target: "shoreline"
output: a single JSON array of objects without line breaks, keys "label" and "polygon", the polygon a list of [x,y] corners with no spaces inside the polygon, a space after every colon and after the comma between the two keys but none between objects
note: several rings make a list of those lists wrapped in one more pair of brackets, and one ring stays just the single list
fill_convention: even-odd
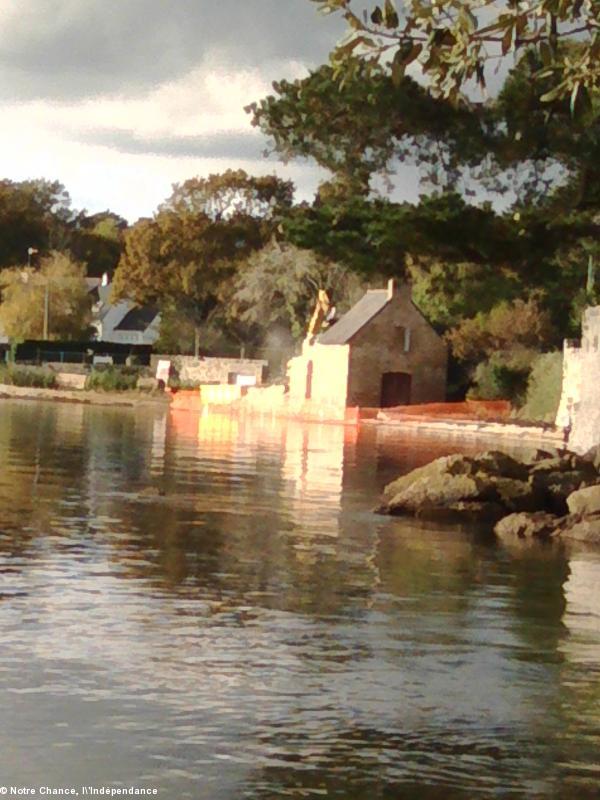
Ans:
[{"label": "shoreline", "polygon": [[365,424],[392,428],[417,429],[454,435],[477,436],[506,439],[512,442],[516,441],[531,442],[544,444],[557,448],[566,447],[563,430],[552,426],[519,423],[512,421],[501,422],[491,421],[447,419],[436,419],[421,417],[405,417],[401,419],[366,419],[361,421]]},{"label": "shoreline", "polygon": [[[564,446],[564,431],[548,425],[527,425],[523,423],[443,418],[411,417],[407,416],[400,418],[359,418],[355,424],[393,429],[418,429],[429,432],[450,435],[479,436],[504,440],[538,443],[556,447]],[[106,406],[135,407],[171,407],[172,394],[168,393],[153,395],[135,391],[117,392],[103,392],[92,390],[51,389],[0,384],[0,400],[31,400]],[[345,424],[342,420],[323,420],[281,413],[280,418],[312,423]],[[240,415],[240,409],[213,406],[212,410],[219,414]],[[174,408],[182,413],[201,413],[200,409]],[[241,414],[253,414],[251,409],[244,409]],[[260,412],[253,412],[258,416],[265,416]]]},{"label": "shoreline", "polygon": [[169,406],[170,398],[166,395],[153,395],[141,392],[132,391],[114,392],[104,392],[93,390],[80,390],[52,389],[33,387],[26,387],[4,384],[0,384],[0,400],[22,400],[49,401],[65,403],[75,403],[89,405],[103,405],[127,407],[150,406]]}]

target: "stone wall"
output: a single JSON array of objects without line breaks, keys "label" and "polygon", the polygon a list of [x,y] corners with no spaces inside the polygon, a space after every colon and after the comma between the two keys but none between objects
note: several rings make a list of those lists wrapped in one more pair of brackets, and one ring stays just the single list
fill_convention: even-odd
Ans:
[{"label": "stone wall", "polygon": [[447,370],[447,349],[445,344],[412,302],[410,288],[406,286],[397,289],[388,305],[352,339],[350,351],[348,402],[349,406],[377,407],[381,405],[382,375],[387,372],[407,372],[411,377],[410,404],[445,401]]},{"label": "stone wall", "polygon": [[157,364],[159,360],[169,360],[178,374],[180,380],[185,383],[204,384],[227,384],[231,382],[234,375],[241,375],[255,377],[257,386],[265,382],[269,362],[264,360],[221,358],[216,357],[198,358],[192,356],[152,354],[151,359],[151,368],[155,374]]},{"label": "stone wall", "polygon": [[83,373],[75,373],[68,371],[70,372],[58,372],[56,375],[56,384],[58,388],[80,390],[85,389],[87,375]]},{"label": "stone wall", "polygon": [[572,424],[572,416],[575,405],[579,403],[581,398],[582,358],[582,350],[579,343],[571,340],[565,340],[563,350],[562,388],[560,401],[555,421],[556,427],[567,428]]},{"label": "stone wall", "polygon": [[307,414],[317,408],[321,409],[327,418],[344,418],[347,398],[349,351],[349,345],[325,345],[304,343],[302,355],[292,359],[288,363],[289,395],[289,404],[291,412],[299,414]]},{"label": "stone wall", "polygon": [[[577,386],[575,381],[569,381],[563,388],[563,396],[570,397],[570,414],[571,429],[569,439],[569,447],[580,454],[600,443],[600,305],[585,310],[583,318],[581,347],[576,354],[575,349],[567,355],[565,350],[565,361],[571,359],[570,375],[577,375],[578,369],[580,376],[579,396],[577,396]],[[561,407],[569,401],[561,399]],[[575,366],[577,360],[581,361],[579,367]]]},{"label": "stone wall", "polygon": [[49,362],[43,362],[46,367],[56,372],[61,372],[71,374],[88,374],[90,367],[83,363],[59,362]]}]

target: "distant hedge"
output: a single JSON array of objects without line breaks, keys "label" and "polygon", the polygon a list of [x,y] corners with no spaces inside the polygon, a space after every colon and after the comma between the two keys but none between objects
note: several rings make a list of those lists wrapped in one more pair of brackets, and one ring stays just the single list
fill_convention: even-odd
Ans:
[{"label": "distant hedge", "polygon": [[57,388],[56,374],[52,370],[43,367],[29,366],[23,366],[15,364],[5,364],[0,366],[0,383],[17,386],[25,387],[48,388]]},{"label": "distant hedge", "polygon": [[86,381],[86,389],[100,391],[122,391],[135,390],[140,373],[140,369],[135,367],[122,367],[106,366],[108,367],[95,368],[91,371]]}]

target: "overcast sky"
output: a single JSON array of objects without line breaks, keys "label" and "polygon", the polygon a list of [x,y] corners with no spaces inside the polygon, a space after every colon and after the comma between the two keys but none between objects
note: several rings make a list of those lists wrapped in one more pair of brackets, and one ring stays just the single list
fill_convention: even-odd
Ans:
[{"label": "overcast sky", "polygon": [[172,182],[238,167],[257,174],[274,171],[295,181],[298,199],[311,198],[320,177],[318,170],[302,163],[285,166],[262,157],[266,142],[251,126],[243,106],[270,93],[272,80],[305,76],[308,69],[324,62],[331,47],[343,31],[341,20],[319,15],[314,4],[302,0],[0,0],[0,176],[14,180],[41,177],[63,181],[76,206],[92,212],[109,208],[131,220],[151,213],[170,192]]}]

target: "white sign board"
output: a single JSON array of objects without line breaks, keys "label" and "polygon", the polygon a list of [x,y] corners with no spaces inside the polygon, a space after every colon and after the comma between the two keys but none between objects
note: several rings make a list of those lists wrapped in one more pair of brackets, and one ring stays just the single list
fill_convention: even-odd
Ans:
[{"label": "white sign board", "polygon": [[236,385],[245,387],[250,386],[256,386],[256,375],[246,375],[238,374],[236,377]]},{"label": "white sign board", "polygon": [[170,375],[171,368],[171,364],[170,360],[159,360],[157,364],[156,373],[156,380],[163,381],[165,385],[168,383]]}]

